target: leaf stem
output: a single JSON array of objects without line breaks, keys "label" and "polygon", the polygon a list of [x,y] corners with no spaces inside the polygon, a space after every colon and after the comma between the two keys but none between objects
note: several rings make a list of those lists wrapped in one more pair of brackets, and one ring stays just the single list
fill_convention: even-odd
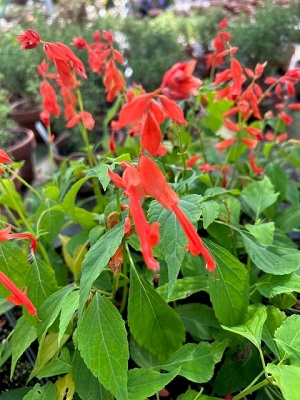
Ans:
[{"label": "leaf stem", "polygon": [[247,395],[253,392],[258,390],[267,385],[271,383],[266,379],[261,382],[257,384],[252,386],[252,383],[250,388],[249,386],[240,393],[232,398],[232,400],[240,400],[244,398]]}]

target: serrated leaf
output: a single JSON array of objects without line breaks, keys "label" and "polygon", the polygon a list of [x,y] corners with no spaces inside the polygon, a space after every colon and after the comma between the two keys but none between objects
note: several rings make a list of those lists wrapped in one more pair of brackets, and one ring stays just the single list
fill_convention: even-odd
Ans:
[{"label": "serrated leaf", "polygon": [[276,217],[274,221],[276,226],[284,232],[291,232],[294,228],[299,228],[300,224],[300,204],[296,204],[291,206],[286,209],[277,217]]},{"label": "serrated leaf", "polygon": [[47,382],[45,386],[40,386],[40,384],[36,384],[33,389],[28,392],[23,398],[23,400],[57,400],[56,393],[56,388],[54,384],[50,382]]},{"label": "serrated leaf", "polygon": [[160,372],[148,369],[133,369],[128,371],[128,400],[144,400],[149,397],[153,395],[174,379],[178,374],[180,370],[180,367],[170,373],[161,374]]},{"label": "serrated leaf", "polygon": [[94,282],[107,265],[111,257],[114,255],[122,241],[124,234],[124,224],[123,222],[116,225],[102,236],[100,238],[90,249],[86,255],[82,265],[82,270],[80,284],[80,297],[79,314],[81,315],[86,301],[89,295],[90,290]]},{"label": "serrated leaf", "polygon": [[172,371],[180,367],[179,375],[183,376],[189,380],[193,382],[201,383],[208,382],[212,378],[214,371],[215,362],[214,353],[211,345],[205,342],[201,342],[198,345],[190,343],[183,346],[174,353],[161,368],[168,371]]},{"label": "serrated leaf", "polygon": [[280,350],[280,353],[283,359],[287,356],[294,361],[296,360],[299,365],[300,361],[300,315],[292,315],[286,319],[276,331],[274,335],[274,338]]},{"label": "serrated leaf", "polygon": [[210,241],[205,240],[205,243],[209,249],[217,264],[217,267],[215,271],[215,277],[210,276],[209,285],[209,292],[210,296],[216,316],[221,323],[228,326],[237,325],[243,323],[249,300],[249,278],[245,266],[225,249],[218,245]]},{"label": "serrated leaf", "polygon": [[131,268],[129,300],[128,309],[128,322],[131,333],[137,342],[156,356],[163,362],[176,350],[181,346],[184,341],[185,337],[184,327],[180,319],[176,313],[145,280],[137,272],[134,267]]},{"label": "serrated leaf", "polygon": [[68,296],[69,293],[73,291],[74,286],[66,286],[61,289],[55,292],[44,301],[40,309],[39,314],[41,322],[38,326],[37,333],[40,340],[46,333],[49,327],[53,324],[55,320],[58,316],[62,308],[64,303],[64,299]]},{"label": "serrated leaf", "polygon": [[[28,322],[23,315],[21,318],[19,318],[16,324],[12,338],[12,353],[11,370],[10,379],[12,379],[17,361],[20,357],[31,344],[37,337],[36,328],[28,323]],[[26,335],[23,334],[26,332]]]},{"label": "serrated leaf", "polygon": [[219,206],[217,202],[210,200],[212,201],[206,201],[202,203],[201,204],[202,213],[203,221],[203,228],[205,229],[218,217],[219,211]]},{"label": "serrated leaf", "polygon": [[[149,207],[148,214],[149,222],[158,221],[164,229],[160,229],[161,238],[157,247],[159,252],[164,255],[165,260],[168,266],[168,280],[169,284],[168,289],[168,296],[171,296],[180,268],[186,252],[185,247],[187,244],[187,239],[174,213],[163,208],[160,204],[155,201],[152,201]],[[202,197],[194,194],[195,195],[190,195],[184,196],[180,199],[179,204],[180,207],[187,216],[191,222],[195,224],[199,219],[201,214],[200,205]]]},{"label": "serrated leaf", "polygon": [[250,184],[242,191],[241,196],[249,206],[255,214],[257,219],[261,212],[271,205],[277,200],[278,194],[274,192],[274,188],[269,178],[265,176],[261,181],[257,181]]},{"label": "serrated leaf", "polygon": [[263,307],[255,311],[253,316],[242,325],[236,326],[227,327],[222,325],[223,328],[231,332],[233,332],[246,338],[252,342],[259,350],[261,346],[262,331],[264,323],[267,318],[267,314],[266,309]]},{"label": "serrated leaf", "polygon": [[93,175],[96,175],[104,190],[106,190],[108,185],[110,181],[110,178],[108,174],[108,170],[110,169],[110,166],[106,164],[102,164],[93,169],[91,171]]},{"label": "serrated leaf", "polygon": [[258,291],[265,297],[269,298],[273,297],[278,294],[285,293],[294,292],[300,292],[300,276],[295,273],[290,274],[278,276],[279,275],[275,275],[267,274],[258,279],[255,285]]},{"label": "serrated leaf", "polygon": [[124,320],[108,298],[102,297],[97,292],[88,308],[84,313],[78,324],[77,332],[78,336],[78,346],[81,356],[88,367],[99,380],[103,386],[115,396],[117,400],[128,400],[127,387],[127,364],[129,355],[127,337]]},{"label": "serrated leaf", "polygon": [[175,310],[180,317],[186,329],[194,338],[206,340],[212,340],[214,337],[214,331],[221,329],[220,325],[216,317],[212,308],[204,304],[194,303],[191,303],[182,305],[176,307]]},{"label": "serrated leaf", "polygon": [[263,245],[272,245],[274,236],[275,228],[274,222],[268,222],[270,223],[266,223],[254,225],[246,224],[245,227],[250,233],[257,240]]},{"label": "serrated leaf", "polygon": [[240,232],[247,251],[251,260],[256,266],[258,268],[267,273],[270,273],[276,275],[283,275],[288,274],[297,270],[300,266],[300,251],[289,248],[285,248],[274,246],[266,246],[261,244],[254,238],[245,232]]},{"label": "serrated leaf", "polygon": [[78,309],[79,305],[79,291],[73,291],[65,297],[63,298],[60,318],[59,329],[58,342],[60,342],[73,316],[74,312]]},{"label": "serrated leaf", "polygon": [[44,301],[46,299],[58,289],[55,272],[50,266],[40,259],[34,258],[31,265],[28,269],[26,276],[27,288],[27,292],[29,297],[35,306],[38,310]]},{"label": "serrated leaf", "polygon": [[72,373],[76,391],[79,395],[82,400],[91,400],[95,399],[100,400],[114,400],[114,396],[108,391],[103,387],[97,378],[93,375],[84,362],[80,355],[79,351],[77,349],[74,357],[73,364]]},{"label": "serrated leaf", "polygon": [[299,400],[299,388],[300,372],[300,368],[292,365],[280,365],[268,364],[266,367],[266,372],[272,375],[283,394],[285,400]]},{"label": "serrated leaf", "polygon": [[281,311],[277,308],[273,306],[268,306],[266,307],[267,313],[267,319],[263,327],[262,339],[277,358],[279,361],[280,357],[278,349],[278,348],[275,341],[274,340],[274,334],[277,328],[281,325],[283,321],[287,318],[284,312]]},{"label": "serrated leaf", "polygon": [[205,276],[192,276],[179,279],[176,280],[172,294],[170,298],[168,298],[168,283],[164,285],[158,287],[156,290],[163,299],[168,302],[175,301],[180,299],[184,299],[195,293],[200,291],[204,291],[208,292],[208,278]]},{"label": "serrated leaf", "polygon": [[93,175],[91,174],[87,176],[86,176],[75,183],[72,186],[65,196],[63,201],[61,204],[66,213],[67,213],[72,216],[74,215],[76,205],[75,204],[77,194],[83,184],[89,179],[94,176],[94,177],[97,175]]},{"label": "serrated leaf", "polygon": [[282,200],[285,196],[287,190],[288,182],[287,174],[286,173],[282,167],[276,164],[270,163],[268,163],[265,169],[265,175],[267,175],[274,187],[275,191],[280,193],[280,197]]}]

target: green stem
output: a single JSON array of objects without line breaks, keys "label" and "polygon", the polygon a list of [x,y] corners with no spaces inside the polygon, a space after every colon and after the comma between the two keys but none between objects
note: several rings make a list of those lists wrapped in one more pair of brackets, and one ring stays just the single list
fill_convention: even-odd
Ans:
[{"label": "green stem", "polygon": [[51,128],[49,124],[47,127],[48,138],[49,148],[49,156],[52,168],[53,174],[54,172],[56,167],[53,152],[52,142],[51,133]]},{"label": "green stem", "polygon": [[[21,220],[27,229],[29,233],[35,237],[36,236],[34,231],[29,223],[26,218],[15,199],[11,194],[4,181],[0,177],[0,182],[9,198],[11,203],[18,214]],[[43,256],[45,262],[49,265],[51,265],[50,259],[49,258],[43,246],[39,241],[38,243],[38,247],[40,250]]]},{"label": "green stem", "polygon": [[[89,166],[92,168],[96,166],[96,160],[93,153],[92,148],[90,144],[86,127],[81,123],[79,125],[82,138],[86,148]],[[92,183],[97,202],[100,207],[102,212],[104,207],[102,195],[96,178],[92,178]],[[77,88],[76,91],[79,108],[80,112],[84,112],[84,109],[82,97],[79,88]]]},{"label": "green stem", "polygon": [[271,383],[266,379],[261,382],[257,384],[247,388],[237,395],[232,398],[232,400],[240,400],[244,398],[247,395],[253,392],[258,390],[267,385]]},{"label": "green stem", "polygon": [[[183,148],[183,143],[181,133],[181,131],[177,123],[176,122],[174,123],[178,133],[179,144],[180,150],[180,154],[182,159],[183,165],[183,174],[185,180],[187,177],[187,170],[185,156],[185,152]],[[188,184],[186,184],[185,187],[186,194],[188,194]]]},{"label": "green stem", "polygon": [[41,202],[43,202],[43,200],[40,194],[27,182],[12,169],[6,165],[3,167],[18,180],[34,194],[38,197]]}]

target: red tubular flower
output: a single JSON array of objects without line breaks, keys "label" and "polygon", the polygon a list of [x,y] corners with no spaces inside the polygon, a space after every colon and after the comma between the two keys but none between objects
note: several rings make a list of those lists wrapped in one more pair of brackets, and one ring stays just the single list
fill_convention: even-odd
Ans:
[{"label": "red tubular flower", "polygon": [[34,48],[38,46],[40,42],[40,37],[38,33],[34,30],[30,29],[27,29],[26,31],[19,35],[18,35],[16,39],[23,44],[20,47],[20,49],[30,49]]},{"label": "red tubular flower", "polygon": [[253,127],[245,127],[245,130],[252,136],[256,138],[261,141],[262,139],[263,141],[262,131],[260,129]]},{"label": "red tubular flower", "polygon": [[7,163],[12,162],[11,158],[8,155],[4,150],[0,149],[0,163]]},{"label": "red tubular flower", "polygon": [[91,114],[91,113],[84,111],[79,114],[73,116],[69,121],[66,126],[67,128],[71,128],[75,126],[81,121],[85,128],[89,130],[92,130],[95,124],[95,122]]},{"label": "red tubular flower", "polygon": [[174,100],[183,100],[187,99],[192,95],[197,95],[199,87],[202,85],[202,81],[192,75],[194,71],[196,65],[196,61],[194,60],[189,62],[177,63],[170,69],[164,74],[161,85],[162,89],[162,93],[166,96]]},{"label": "red tubular flower", "polygon": [[36,254],[37,244],[37,240],[31,234],[23,233],[10,233],[11,229],[11,225],[10,225],[6,228],[1,230],[0,233],[0,242],[13,239],[29,239],[30,241],[30,247],[33,251],[34,254]]},{"label": "red tubular flower", "polygon": [[57,118],[59,117],[60,113],[60,108],[57,102],[57,98],[55,90],[51,85],[50,83],[45,80],[41,84],[40,88],[40,92],[43,98],[43,104],[42,102],[43,110],[41,114],[41,117],[43,121],[47,125],[49,125],[49,119],[51,115],[52,115]]},{"label": "red tubular flower", "polygon": [[217,153],[220,153],[232,145],[236,140],[237,139],[232,137],[224,140],[214,145],[215,148],[217,148]]},{"label": "red tubular flower", "polygon": [[213,171],[217,169],[217,167],[209,164],[208,163],[204,163],[197,168],[201,171],[203,171],[207,173]]},{"label": "red tubular flower", "polygon": [[255,174],[260,175],[264,174],[264,170],[258,166],[257,165],[255,161],[254,153],[252,150],[249,155],[249,161],[251,168]]},{"label": "red tubular flower", "polygon": [[12,303],[16,305],[22,305],[26,307],[30,315],[36,315],[37,313],[36,309],[33,304],[27,296],[27,289],[25,288],[23,292],[2,272],[0,272],[0,282],[13,294],[7,298],[7,301]]},{"label": "red tubular flower", "polygon": [[156,222],[151,225],[146,220],[140,201],[145,195],[145,191],[141,182],[140,174],[135,167],[129,166],[125,171],[122,179],[120,176],[109,170],[108,173],[112,181],[119,187],[126,190],[126,194],[128,195],[129,199],[130,211],[135,224],[135,228],[139,238],[142,250],[143,257],[146,264],[149,269],[156,271],[159,269],[159,263],[154,258],[152,248],[158,244],[160,238],[158,229],[160,223]]},{"label": "red tubular flower", "polygon": [[244,144],[250,149],[254,149],[257,145],[258,141],[254,139],[247,138],[243,138],[241,139]]},{"label": "red tubular flower", "polygon": [[201,155],[199,154],[197,155],[195,155],[191,157],[187,160],[186,161],[186,166],[188,169],[192,168],[201,157]]},{"label": "red tubular flower", "polygon": [[181,209],[178,204],[179,202],[179,197],[167,183],[163,174],[155,163],[144,155],[142,155],[139,164],[141,181],[146,193],[155,198],[165,209],[173,211],[186,235],[188,240],[188,244],[185,248],[188,250],[194,255],[202,254],[206,262],[206,267],[209,271],[213,271],[216,266],[215,262],[201,240],[195,228]]}]

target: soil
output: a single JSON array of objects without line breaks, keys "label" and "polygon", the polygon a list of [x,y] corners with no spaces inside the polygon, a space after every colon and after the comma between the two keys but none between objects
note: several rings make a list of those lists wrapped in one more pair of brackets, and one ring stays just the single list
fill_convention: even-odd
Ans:
[{"label": "soil", "polygon": [[25,112],[32,111],[37,109],[37,107],[33,102],[25,101],[24,102],[20,102],[17,106],[14,107],[14,111],[19,112]]},{"label": "soil", "polygon": [[5,147],[8,148],[6,147],[12,146],[18,143],[22,140],[27,136],[25,132],[19,129],[15,130],[14,129],[11,133],[10,139],[9,140]]}]

